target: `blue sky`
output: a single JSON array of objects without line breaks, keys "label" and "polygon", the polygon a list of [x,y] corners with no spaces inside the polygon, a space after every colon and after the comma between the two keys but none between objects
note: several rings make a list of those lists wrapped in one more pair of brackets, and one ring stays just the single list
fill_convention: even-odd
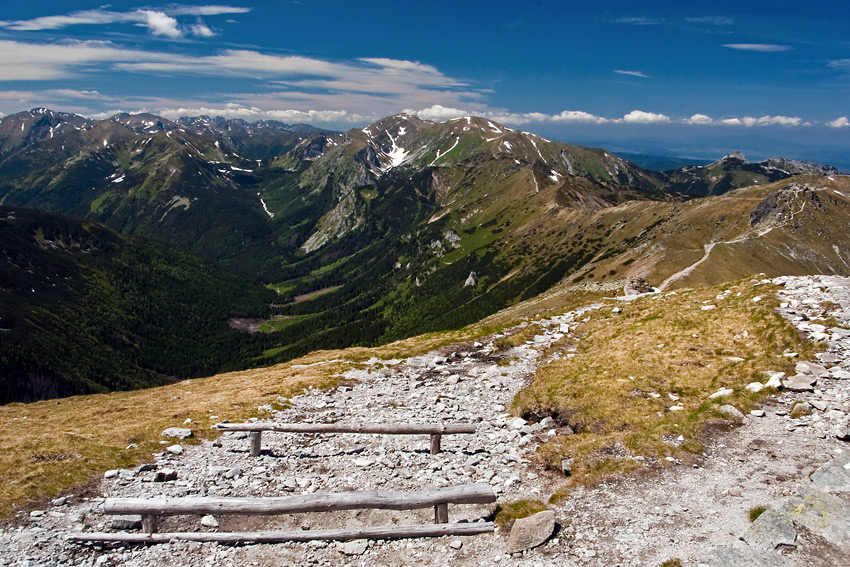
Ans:
[{"label": "blue sky", "polygon": [[562,141],[600,145],[616,151],[658,152],[712,158],[737,148],[755,158],[777,155],[830,162],[850,171],[850,5],[842,1],[774,2],[644,2],[498,1],[360,2],[319,0],[145,4],[131,2],[39,1],[0,0],[0,114],[42,106],[101,118],[122,111],[148,111],[172,118],[201,114],[310,123],[338,130],[361,126],[385,115],[406,111],[437,121],[474,113]]}]

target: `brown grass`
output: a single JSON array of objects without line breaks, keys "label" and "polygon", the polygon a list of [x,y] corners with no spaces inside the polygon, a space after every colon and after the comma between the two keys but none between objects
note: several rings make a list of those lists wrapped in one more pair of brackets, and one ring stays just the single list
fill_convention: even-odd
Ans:
[{"label": "brown grass", "polygon": [[188,419],[197,439],[216,437],[217,433],[211,426],[223,420],[238,421],[257,415],[258,406],[280,404],[279,397],[290,397],[310,388],[331,388],[341,384],[340,374],[371,358],[386,359],[420,354],[451,343],[480,336],[481,329],[469,328],[462,331],[430,334],[399,341],[375,348],[352,348],[339,351],[318,351],[299,359],[271,367],[218,375],[145,390],[76,397],[32,403],[0,406],[0,420],[5,426],[0,433],[0,478],[6,479],[0,486],[0,519],[9,519],[17,508],[79,488],[109,469],[133,466],[146,461],[163,447],[161,433],[166,427],[181,426]]},{"label": "brown grass", "polygon": [[[743,389],[750,381],[765,382],[765,370],[791,371],[793,363],[780,355],[789,349],[800,353],[803,358],[811,357],[816,346],[805,342],[796,330],[776,313],[776,287],[747,281],[695,291],[687,290],[670,295],[645,296],[631,302],[609,303],[590,314],[590,321],[578,327],[578,350],[573,358],[562,358],[539,368],[532,384],[514,397],[513,412],[528,417],[553,416],[566,432],[567,424],[576,434],[557,436],[540,447],[537,454],[544,464],[558,470],[562,458],[575,457],[570,483],[590,482],[648,465],[666,466],[668,457],[692,462],[702,450],[702,439],[708,425],[727,425],[727,418],[717,407],[729,402],[745,413],[771,392],[753,394]],[[733,388],[733,395],[709,401],[708,396],[721,388]],[[715,298],[727,287],[731,292],[723,299]],[[612,313],[614,304],[623,308],[623,313]],[[681,401],[684,411],[669,409]],[[701,310],[705,305],[717,305],[715,310]]]}]

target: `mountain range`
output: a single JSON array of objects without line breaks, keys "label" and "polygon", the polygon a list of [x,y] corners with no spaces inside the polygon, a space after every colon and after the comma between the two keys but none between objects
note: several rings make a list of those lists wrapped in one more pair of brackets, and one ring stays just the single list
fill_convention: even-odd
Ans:
[{"label": "mountain range", "polygon": [[[752,164],[736,151],[710,164],[659,172],[644,169],[609,152],[551,141],[476,116],[435,123],[404,114],[388,117],[364,128],[337,134],[308,126],[199,117],[173,121],[147,114],[120,114],[100,122],[42,108],[0,118],[0,203],[7,228],[14,223],[23,255],[56,254],[26,267],[6,253],[0,262],[11,277],[55,260],[77,265],[87,255],[39,234],[40,225],[64,224],[111,235],[113,254],[99,266],[104,273],[113,273],[112,260],[135,257],[139,246],[167,247],[159,261],[179,273],[188,264],[210,276],[194,283],[243,290],[241,313],[233,295],[209,319],[213,332],[196,334],[199,351],[216,348],[221,337],[240,345],[226,361],[212,356],[209,364],[176,372],[141,361],[153,383],[209,372],[211,368],[257,366],[278,362],[316,349],[380,343],[428,331],[460,327],[558,285],[611,290],[638,276],[663,289],[715,283],[751,274],[850,273],[850,237],[845,235],[850,197],[850,179],[827,166],[777,158]],[[148,285],[188,306],[207,299],[200,287],[180,296],[181,280],[164,278]],[[26,321],[36,307],[23,288],[1,285],[4,304],[14,299],[17,321]],[[26,388],[5,359],[3,375],[11,401],[16,390],[63,396],[74,389]],[[45,363],[40,374],[73,385],[75,370]],[[137,387],[143,380],[128,384],[105,381],[104,388]],[[65,306],[82,292],[79,288],[56,302]],[[170,323],[142,332],[169,335]],[[23,336],[18,323],[2,331],[12,337]],[[176,333],[170,339],[175,350],[188,339]],[[229,325],[258,332],[248,336],[231,329]],[[150,260],[142,259],[133,267],[143,272]],[[31,338],[19,345],[47,343]],[[25,226],[10,221],[27,216]]]}]

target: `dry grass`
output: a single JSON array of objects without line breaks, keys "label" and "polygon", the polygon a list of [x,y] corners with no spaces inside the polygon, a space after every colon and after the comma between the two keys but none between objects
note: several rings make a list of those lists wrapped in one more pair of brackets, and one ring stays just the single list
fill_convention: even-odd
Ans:
[{"label": "dry grass", "polygon": [[[575,457],[570,483],[594,482],[604,477],[651,465],[664,466],[669,458],[691,461],[700,453],[707,426],[728,426],[727,417],[717,410],[720,405],[730,402],[745,413],[771,392],[753,394],[743,388],[752,381],[764,382],[767,370],[792,371],[793,363],[781,356],[787,350],[799,352],[804,359],[812,355],[817,346],[806,343],[794,328],[776,313],[776,287],[747,281],[695,291],[687,290],[673,294],[645,296],[631,302],[608,302],[604,307],[589,314],[590,320],[577,328],[580,335],[575,356],[558,360],[539,368],[532,384],[517,395],[512,408],[516,414],[534,417],[553,416],[565,433],[567,424],[576,434],[559,435],[540,447],[538,455],[543,463],[558,470],[562,458]],[[709,401],[708,396],[722,388],[734,389],[730,396]],[[614,305],[624,308],[622,313],[611,312]],[[680,402],[684,410],[670,410]],[[715,297],[728,289],[722,300]],[[715,304],[712,310],[700,309]]]},{"label": "dry grass", "polygon": [[258,406],[281,404],[280,398],[291,397],[309,388],[331,388],[341,384],[340,374],[374,357],[382,360],[419,355],[455,342],[474,339],[489,331],[478,325],[460,331],[433,333],[398,341],[374,348],[352,348],[336,351],[317,351],[299,359],[271,367],[218,375],[145,390],[76,397],[26,404],[0,405],[0,420],[5,426],[0,433],[0,477],[7,479],[0,487],[0,519],[9,519],[17,509],[67,491],[78,490],[108,469],[133,466],[146,461],[163,447],[161,433],[166,427],[181,426],[189,418],[197,440],[218,436],[212,425],[223,420],[240,421],[256,415]]},{"label": "dry grass", "polygon": [[508,530],[513,523],[518,519],[530,516],[547,509],[547,506],[542,502],[538,500],[519,500],[515,501],[507,502],[498,505],[495,513],[495,523],[499,526]]}]

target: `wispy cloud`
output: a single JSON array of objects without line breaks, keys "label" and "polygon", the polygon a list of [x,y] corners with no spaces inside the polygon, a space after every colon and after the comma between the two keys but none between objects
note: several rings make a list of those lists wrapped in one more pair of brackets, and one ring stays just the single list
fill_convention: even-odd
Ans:
[{"label": "wispy cloud", "polygon": [[625,17],[614,20],[614,23],[617,23],[642,26],[645,25],[656,25],[662,23],[663,20],[654,18],[642,17]]},{"label": "wispy cloud", "polygon": [[841,70],[845,70],[850,71],[850,59],[841,59],[837,60],[832,60],[827,63],[829,67]]},{"label": "wispy cloud", "polygon": [[722,26],[733,25],[734,21],[732,18],[720,16],[703,16],[701,17],[691,17],[685,18],[685,21],[691,23],[698,23],[711,24],[717,26]]},{"label": "wispy cloud", "polygon": [[632,76],[642,78],[652,78],[652,77],[643,73],[639,71],[627,70],[613,70],[613,72],[618,74]]},{"label": "wispy cloud", "polygon": [[762,53],[770,53],[786,51],[793,49],[791,46],[778,44],[748,43],[736,43],[732,44],[723,44],[723,47],[738,50],[750,51]]},{"label": "wispy cloud", "polygon": [[[190,34],[200,37],[210,37],[215,34],[200,18],[204,16],[245,13],[250,12],[250,8],[226,6],[184,6],[176,5],[160,9],[140,9],[124,12],[111,11],[102,8],[91,10],[73,12],[66,15],[45,16],[27,20],[3,22],[3,27],[15,31],[30,31],[55,30],[76,25],[106,25],[120,23],[131,24],[147,28],[152,35],[177,38]],[[177,21],[176,16],[197,16],[196,23],[183,26]]]}]

